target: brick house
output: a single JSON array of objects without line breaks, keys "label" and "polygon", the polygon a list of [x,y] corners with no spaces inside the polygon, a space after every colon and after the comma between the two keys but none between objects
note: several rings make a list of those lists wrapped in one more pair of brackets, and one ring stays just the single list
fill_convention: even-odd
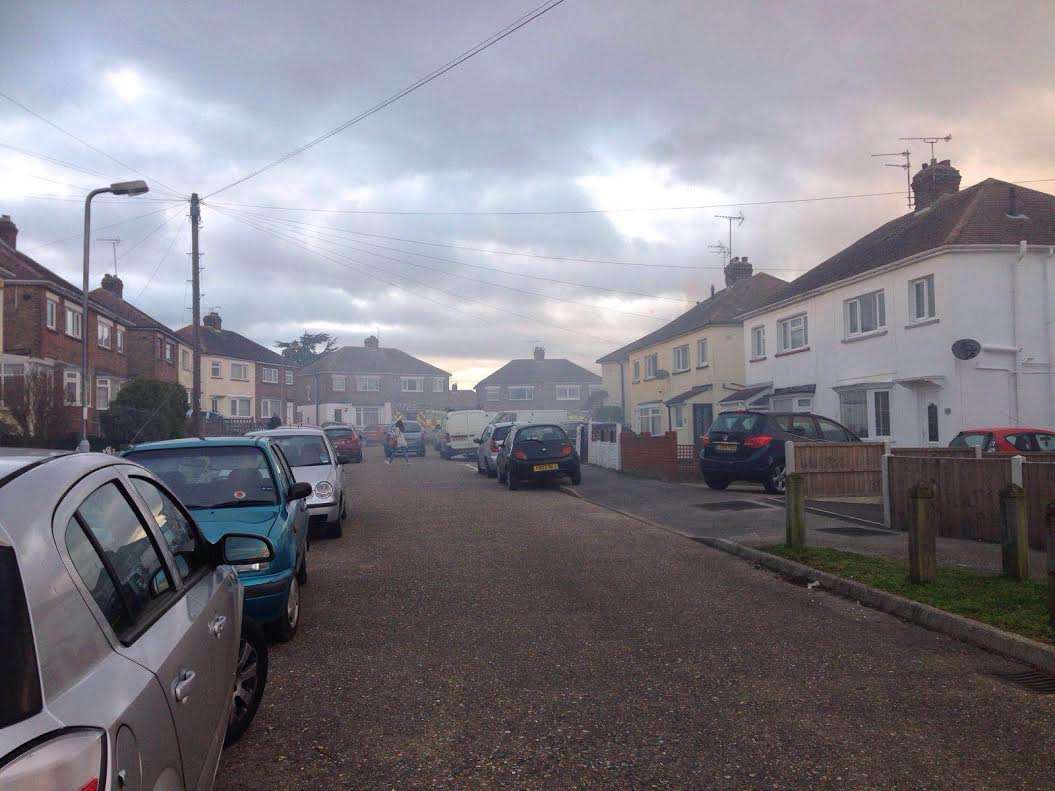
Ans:
[{"label": "brick house", "polygon": [[[18,228],[7,214],[0,219],[0,276],[4,277],[3,300],[3,383],[34,369],[48,370],[61,377],[66,395],[68,429],[71,435],[80,430],[82,391],[87,390],[89,433],[97,436],[99,432],[99,412],[108,408],[111,400],[130,375],[127,349],[128,323],[123,317],[96,300],[90,298],[87,321],[82,312],[82,290],[17,249]],[[82,387],[82,340],[84,331],[89,339],[89,370],[91,378],[86,389]]]},{"label": "brick house", "polygon": [[297,373],[296,402],[300,420],[311,425],[330,421],[347,423],[361,427],[385,423],[399,416],[416,417],[421,409],[443,409],[448,407],[451,400],[449,373],[397,349],[380,347],[378,339],[372,336],[365,339],[362,347],[346,346],[326,354]]},{"label": "brick house", "polygon": [[[287,426],[294,422],[294,367],[277,353],[236,332],[223,329],[220,315],[215,310],[204,317],[200,328],[202,396],[201,409],[229,417],[251,418],[265,422],[276,415]],[[193,343],[193,326],[185,326],[175,333],[189,349]],[[192,371],[181,377],[188,382]]]},{"label": "brick house", "polygon": [[593,403],[598,402],[602,386],[602,377],[566,359],[546,359],[544,347],[535,347],[533,359],[513,359],[475,385],[478,400],[484,410],[493,411],[527,409],[558,409],[585,413]]},{"label": "brick house", "polygon": [[137,376],[172,383],[180,382],[180,367],[185,367],[187,372],[191,372],[191,348],[171,329],[123,299],[123,282],[115,275],[105,274],[102,279],[102,286],[90,292],[91,299],[106,307],[127,323],[125,350],[128,361],[128,374],[133,377]]}]

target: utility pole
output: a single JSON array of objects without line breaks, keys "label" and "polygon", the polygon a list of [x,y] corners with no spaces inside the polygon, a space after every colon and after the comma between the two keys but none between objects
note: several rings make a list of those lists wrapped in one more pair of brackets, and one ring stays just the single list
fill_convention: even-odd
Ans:
[{"label": "utility pole", "polygon": [[200,294],[199,239],[200,205],[198,193],[192,193],[190,200],[192,283],[193,371],[191,432],[193,436],[201,436],[200,414],[201,404],[201,379]]}]

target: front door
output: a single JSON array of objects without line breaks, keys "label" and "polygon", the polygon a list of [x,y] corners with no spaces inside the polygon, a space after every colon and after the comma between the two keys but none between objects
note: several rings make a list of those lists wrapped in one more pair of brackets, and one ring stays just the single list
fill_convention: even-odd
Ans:
[{"label": "front door", "polygon": [[694,446],[700,447],[701,438],[706,435],[709,428],[713,421],[713,404],[692,404]]},{"label": "front door", "polygon": [[943,441],[940,417],[941,408],[940,387],[932,386],[921,387],[918,391],[918,433],[921,446],[936,445],[941,445]]}]

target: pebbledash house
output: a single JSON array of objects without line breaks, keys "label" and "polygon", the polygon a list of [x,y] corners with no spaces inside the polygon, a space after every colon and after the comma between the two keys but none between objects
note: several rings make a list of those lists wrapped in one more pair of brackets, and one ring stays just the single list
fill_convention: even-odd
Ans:
[{"label": "pebbledash house", "polygon": [[722,408],[810,411],[837,419],[863,438],[905,446],[946,445],[963,428],[983,426],[1024,425],[1055,426],[1055,196],[991,178],[960,191],[960,174],[949,161],[932,161],[914,176],[915,210],[890,221],[788,284],[768,305],[743,315],[746,368],[746,387],[723,398]]}]

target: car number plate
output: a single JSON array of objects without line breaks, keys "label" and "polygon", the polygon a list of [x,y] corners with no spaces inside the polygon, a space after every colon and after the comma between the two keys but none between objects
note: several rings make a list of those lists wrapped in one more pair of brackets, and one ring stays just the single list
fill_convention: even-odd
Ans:
[{"label": "car number plate", "polygon": [[536,472],[550,471],[558,469],[558,464],[552,463],[554,464],[542,464],[533,466],[533,471]]},{"label": "car number plate", "polygon": [[717,452],[732,453],[738,451],[739,444],[735,442],[717,442],[716,446]]}]

